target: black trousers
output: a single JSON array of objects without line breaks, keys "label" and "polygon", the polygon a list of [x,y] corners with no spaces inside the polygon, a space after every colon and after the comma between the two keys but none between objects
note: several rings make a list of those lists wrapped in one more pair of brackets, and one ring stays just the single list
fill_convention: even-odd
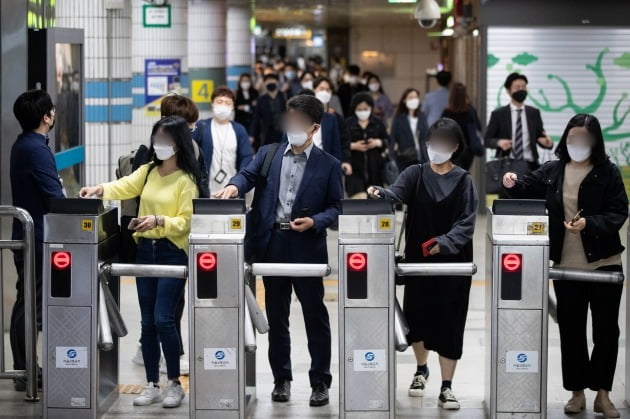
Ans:
[{"label": "black trousers", "polygon": [[[560,334],[562,372],[564,389],[571,391],[577,391],[589,388],[594,391],[601,390],[611,391],[617,361],[619,333],[618,318],[623,285],[572,281],[554,281],[554,288],[557,298],[557,315]],[[589,306],[591,310],[594,347],[589,357],[587,342],[587,317]],[[621,266],[607,266],[599,269],[609,271],[621,271]]]},{"label": "black trousers", "polygon": [[[14,251],[14,262],[16,267],[18,278],[16,283],[17,297],[11,313],[10,330],[10,340],[14,364],[13,368],[17,370],[26,370],[25,326],[25,302],[23,261],[24,257],[23,251]],[[36,295],[37,330],[41,332],[42,328],[42,252],[35,252],[35,270],[34,274]]]},{"label": "black trousers", "polygon": [[[293,289],[301,305],[304,318],[311,364],[309,374],[311,386],[322,382],[330,388],[332,377],[330,372],[331,354],[331,337],[329,316],[324,301],[324,292],[323,277],[302,277],[298,278],[284,277],[264,277],[266,311],[269,323],[269,346],[268,357],[275,381],[283,379],[292,380],[292,366],[290,357],[291,345],[289,326],[290,303]],[[291,253],[300,250],[296,242],[300,234],[292,231],[286,231],[274,230],[266,256],[266,262],[291,262]]]}]

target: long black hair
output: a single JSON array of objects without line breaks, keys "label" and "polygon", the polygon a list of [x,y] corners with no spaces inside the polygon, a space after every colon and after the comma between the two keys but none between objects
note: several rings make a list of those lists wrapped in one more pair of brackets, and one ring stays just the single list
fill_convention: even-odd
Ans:
[{"label": "long black hair", "polygon": [[561,160],[565,162],[570,162],[571,160],[567,148],[567,138],[571,129],[575,127],[584,127],[588,131],[594,142],[590,159],[594,166],[598,165],[608,160],[608,156],[606,155],[603,135],[599,121],[595,116],[588,114],[577,114],[570,119],[566,127],[559,143],[555,151],[555,155]]},{"label": "long black hair", "polygon": [[198,181],[201,177],[199,171],[199,166],[195,156],[195,152],[192,143],[191,131],[185,119],[179,116],[170,116],[160,119],[153,127],[151,137],[151,142],[150,153],[153,157],[153,164],[160,166],[163,162],[156,157],[154,149],[154,138],[159,131],[171,138],[175,144],[176,152],[176,163],[178,168],[186,173],[195,183],[199,187]]}]

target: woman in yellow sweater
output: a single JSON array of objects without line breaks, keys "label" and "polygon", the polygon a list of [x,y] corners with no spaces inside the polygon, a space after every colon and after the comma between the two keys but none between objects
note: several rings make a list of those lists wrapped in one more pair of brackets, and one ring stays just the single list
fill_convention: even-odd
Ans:
[{"label": "woman in yellow sweater", "polygon": [[[91,187],[83,187],[80,192],[81,197],[97,196],[106,200],[122,200],[140,197],[139,213],[134,225],[134,236],[138,243],[137,264],[187,265],[187,247],[193,199],[198,197],[197,181],[198,177],[190,130],[186,121],[180,117],[166,117],[154,125],[151,138],[151,152],[154,156],[152,162],[140,167],[130,175],[113,182]],[[145,406],[162,401],[164,407],[178,407],[185,396],[179,381],[180,371],[180,339],[176,330],[174,317],[176,304],[184,291],[185,281],[177,278],[140,278],[136,280],[141,316],[141,344],[148,384],[134,401],[134,405]],[[162,346],[167,368],[168,382],[163,397],[158,386],[159,376],[160,342]]]}]

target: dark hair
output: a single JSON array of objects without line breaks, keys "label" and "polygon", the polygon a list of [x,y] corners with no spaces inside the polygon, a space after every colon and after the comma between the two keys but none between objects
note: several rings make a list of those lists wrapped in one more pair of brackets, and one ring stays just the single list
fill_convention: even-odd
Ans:
[{"label": "dark hair", "polygon": [[50,116],[52,110],[55,108],[51,98],[47,92],[43,90],[30,90],[21,94],[14,103],[13,112],[23,131],[32,131],[38,129],[45,114]]},{"label": "dark hair", "polygon": [[369,72],[366,79],[368,86],[371,79],[376,79],[376,80],[379,84],[379,89],[378,91],[382,94],[384,94],[384,92],[380,78],[377,74],[370,72]]},{"label": "dark hair", "polygon": [[577,114],[570,119],[555,150],[555,155],[561,160],[565,162],[570,162],[571,160],[567,148],[567,138],[571,129],[575,127],[584,127],[592,137],[594,142],[590,159],[594,166],[598,165],[608,160],[607,154],[606,156],[604,139],[600,123],[595,116],[588,114]]},{"label": "dark hair", "polygon": [[249,78],[249,79],[251,83],[252,78],[250,73],[243,73],[241,74],[240,74],[237,87],[237,91],[242,91],[242,89],[240,85],[244,78]]},{"label": "dark hair", "polygon": [[309,89],[300,89],[302,90],[298,91],[297,95],[304,95],[315,96],[315,94],[313,90]]},{"label": "dark hair", "polygon": [[179,116],[184,118],[189,123],[195,123],[199,118],[199,111],[197,105],[190,99],[184,96],[177,94],[169,94],[162,99],[160,107],[161,115],[162,118],[170,116]]},{"label": "dark hair", "polygon": [[323,118],[324,112],[324,107],[321,101],[314,97],[314,95],[304,94],[298,94],[290,99],[286,104],[287,110],[292,110],[303,114],[309,117],[312,123],[320,124]]},{"label": "dark hair", "polygon": [[464,150],[466,146],[465,137],[458,123],[452,119],[443,117],[438,120],[429,128],[426,139],[429,141],[434,137],[447,140],[454,145],[458,146],[457,150],[452,154],[451,160],[455,160]]},{"label": "dark hair", "polygon": [[[399,115],[404,115],[408,113],[409,109],[407,108],[406,101],[407,96],[412,92],[416,92],[420,98],[420,93],[417,89],[413,88],[407,88],[403,93],[396,109],[396,114]],[[414,116],[418,115],[420,111],[420,107],[418,107],[414,112]]]},{"label": "dark hair", "polygon": [[221,97],[226,97],[230,99],[235,103],[236,99],[233,91],[227,87],[225,86],[220,86],[216,88],[215,88],[212,94],[211,99],[213,102],[216,98]]},{"label": "dark hair", "polygon": [[360,67],[358,65],[352,64],[353,65],[349,65],[347,69],[348,73],[352,75],[360,75],[361,71]]},{"label": "dark hair", "polygon": [[361,92],[357,93],[352,97],[351,102],[350,108],[353,113],[355,112],[358,105],[364,102],[368,104],[373,110],[374,106],[374,101],[372,97],[369,93],[365,92]]},{"label": "dark hair", "polygon": [[192,180],[199,186],[198,182],[201,178],[198,167],[192,142],[191,131],[186,120],[179,116],[168,116],[159,120],[153,127],[151,135],[151,140],[150,155],[153,155],[153,163],[159,166],[163,163],[155,155],[153,144],[155,136],[160,130],[174,141],[177,152],[177,167],[189,175]]},{"label": "dark hair", "polygon": [[513,82],[516,80],[520,79],[528,83],[528,79],[525,75],[518,73],[514,72],[510,74],[509,74],[506,79],[504,85],[505,88],[509,90],[511,87]]},{"label": "dark hair", "polygon": [[265,82],[271,79],[276,80],[274,81],[279,81],[279,77],[277,74],[273,73],[268,73],[263,76],[263,82]]},{"label": "dark hair", "polygon": [[448,87],[452,79],[452,76],[450,72],[442,70],[443,71],[440,71],[436,74],[436,78],[439,85],[443,87]]},{"label": "dark hair", "polygon": [[313,87],[314,89],[318,87],[321,83],[325,82],[328,83],[330,88],[334,91],[334,87],[335,87],[330,78],[329,78],[325,76],[320,76],[313,81]]},{"label": "dark hair", "polygon": [[461,82],[457,82],[451,87],[449,95],[447,110],[451,111],[449,112],[460,113],[467,112],[470,107],[470,103],[465,85]]},{"label": "dark hair", "polygon": [[312,76],[312,77],[314,81],[315,77],[315,76],[313,72],[306,70],[308,71],[304,71],[299,78],[300,83],[308,73],[309,74]]}]

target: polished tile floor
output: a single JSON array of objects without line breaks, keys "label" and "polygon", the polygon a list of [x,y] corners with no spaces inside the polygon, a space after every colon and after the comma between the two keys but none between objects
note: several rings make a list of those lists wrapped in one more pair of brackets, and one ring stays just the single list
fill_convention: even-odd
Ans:
[{"label": "polished tile floor", "polygon": [[[485,418],[483,403],[486,346],[484,340],[484,279],[485,219],[481,216],[475,239],[476,261],[480,270],[474,279],[470,300],[470,307],[466,331],[464,355],[458,366],[453,388],[463,406],[459,412],[443,412],[436,406],[440,382],[437,356],[431,356],[429,364],[432,374],[425,398],[414,399],[407,396],[407,389],[416,365],[411,349],[397,356],[397,378],[398,382],[396,416],[402,418],[436,418],[440,417],[467,418]],[[338,418],[338,379],[337,329],[336,234],[330,233],[329,244],[333,273],[326,283],[326,298],[331,320],[333,335],[333,382],[330,405],[318,408],[310,408],[307,401],[311,391],[308,385],[309,358],[300,305],[295,299],[292,305],[291,317],[294,376],[291,402],[283,404],[272,403],[269,397],[272,387],[272,377],[266,360],[267,336],[258,336],[257,364],[258,400],[252,418]],[[144,369],[131,363],[131,359],[135,353],[139,334],[139,313],[133,279],[124,279],[122,290],[122,311],[129,330],[129,335],[121,341],[120,381],[124,392],[133,392],[138,385],[144,384]],[[549,336],[548,417],[553,418],[565,417],[561,408],[569,395],[561,387],[559,340],[557,326],[550,321]],[[107,414],[105,418],[188,418],[188,397],[180,408],[166,410],[158,406],[139,408],[132,406],[133,394],[122,394]],[[39,403],[27,403],[22,401],[23,393],[14,393],[11,381],[0,380],[0,417],[40,417],[42,408]],[[617,371],[612,398],[618,407],[624,407],[625,329],[626,307],[624,294],[620,318],[621,336]],[[588,393],[588,410],[576,418],[598,417],[592,411],[593,393]],[[630,410],[623,408],[621,417],[630,418]],[[5,342],[7,357],[10,358],[7,335]],[[258,287],[259,301],[263,290],[260,282]]]}]

